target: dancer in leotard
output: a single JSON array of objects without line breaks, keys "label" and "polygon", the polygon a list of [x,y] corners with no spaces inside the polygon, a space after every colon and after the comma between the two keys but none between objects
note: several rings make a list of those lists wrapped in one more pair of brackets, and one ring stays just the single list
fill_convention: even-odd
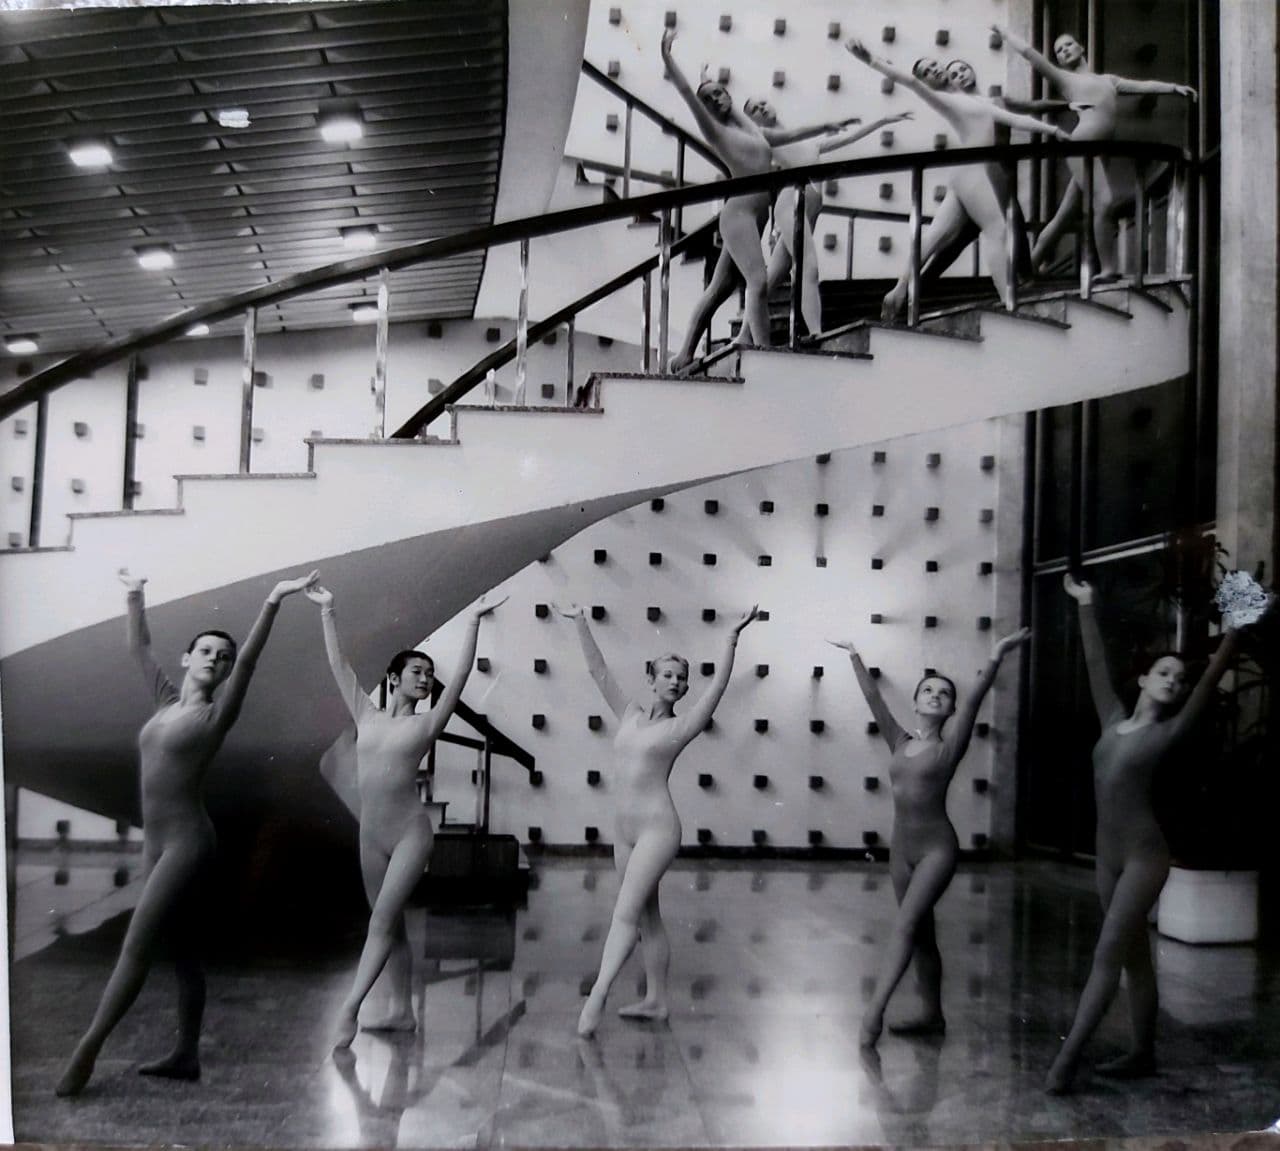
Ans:
[{"label": "dancer in leotard", "polygon": [[[1080,43],[1068,33],[1058,36],[1054,45],[1055,65],[1020,37],[1001,26],[992,25],[1003,41],[1050,81],[1061,91],[1080,118],[1069,137],[1076,141],[1113,139],[1116,133],[1119,95],[1172,94],[1197,99],[1196,90],[1190,86],[1156,81],[1138,81],[1110,74],[1093,73]],[[1125,203],[1132,199],[1136,177],[1131,160],[1110,157],[1094,164],[1094,199],[1093,236],[1099,259],[1098,278],[1103,281],[1117,278],[1117,242],[1114,219]],[[1086,158],[1073,156],[1067,162],[1071,178],[1056,213],[1037,238],[1031,257],[1036,268],[1046,261],[1081,209]]]},{"label": "dancer in leotard", "polygon": [[[935,60],[918,60],[912,74],[904,73],[885,60],[873,56],[861,41],[851,38],[845,47],[858,59],[914,92],[948,122],[962,147],[988,147],[996,142],[996,123],[1065,140],[1068,135],[1029,116],[1016,114],[977,94],[975,71],[964,61],[952,60],[943,72]],[[1000,164],[962,166],[951,174],[945,198],[921,238],[921,265],[967,220],[979,227],[989,270],[1002,303],[1006,294],[1006,225],[1004,205],[1008,200],[1007,175]],[[892,321],[906,305],[910,272],[905,269],[897,284],[885,297],[881,317]]]},{"label": "dancer in leotard", "polygon": [[[711,80],[702,81],[695,92],[670,51],[676,32],[669,28],[662,37],[661,50],[668,76],[688,105],[705,139],[727,167],[731,178],[769,172],[772,162],[772,149],[759,128],[734,107],[725,86]],[[743,344],[771,344],[766,295],[767,270],[761,247],[761,234],[770,206],[770,193],[763,191],[727,199],[720,211],[719,228],[724,247],[746,284],[745,321],[738,341]],[[683,366],[678,355],[675,365]]]},{"label": "dancer in leotard", "polygon": [[[996,642],[990,660],[963,704],[957,709],[955,684],[947,676],[929,675],[918,681],[913,699],[918,727],[911,733],[896,720],[851,641],[831,641],[848,652],[860,688],[892,756],[889,771],[894,807],[894,822],[890,851],[891,877],[899,907],[874,994],[861,1024],[860,1045],[874,1047],[883,1029],[885,1007],[913,957],[925,1011],[918,1017],[889,1026],[897,1034],[937,1034],[946,1030],[941,1000],[942,963],[936,940],[934,909],[956,870],[959,840],[946,812],[946,792],[970,741],[980,704],[993,683],[1005,654],[1030,638],[1030,630],[1025,628]],[[954,714],[954,719],[946,733],[942,728]]]},{"label": "dancer in leotard", "polygon": [[[762,98],[750,98],[743,107],[746,114],[759,127],[773,149],[774,168],[798,167],[819,162],[824,155],[848,146],[890,124],[914,117],[911,111],[883,118],[863,127],[851,128],[855,120],[785,133],[771,104]],[[716,310],[735,293],[740,281],[731,257],[722,249],[710,281],[690,319],[681,350],[672,360],[671,371],[680,372],[694,360],[696,345],[708,329]],[[802,286],[802,314],[810,335],[816,335],[822,326],[816,248],[812,232],[823,205],[823,185],[812,181],[806,189],[804,209],[804,282]],[[782,240],[774,249],[767,268],[767,289],[781,282],[793,265],[795,188],[785,188],[778,195],[774,209],[774,221]],[[821,140],[811,138],[821,132],[829,133]]]},{"label": "dancer in leotard", "polygon": [[222,630],[199,631],[180,660],[184,673],[180,689],[174,686],[152,656],[143,600],[144,578],[135,578],[122,568],[119,575],[127,590],[128,642],[154,700],[155,711],[139,734],[141,801],[147,876],[126,932],[121,951],[91,1023],[76,1048],[55,1089],[59,1096],[76,1095],[86,1086],[104,1042],[137,997],[164,938],[172,942],[179,992],[179,1029],[176,1047],[168,1056],[139,1068],[142,1074],[190,1081],[200,1078],[199,1041],[206,995],[197,924],[205,909],[198,905],[197,892],[215,853],[216,834],[203,802],[204,779],[210,764],[238,716],[252,676],[282,599],[313,584],[318,574],[280,582],[271,590],[238,656],[235,640]]},{"label": "dancer in leotard", "polygon": [[356,727],[360,862],[367,897],[371,907],[368,931],[351,990],[341,1005],[334,1031],[334,1049],[348,1048],[357,1033],[359,1008],[385,966],[392,964],[392,1005],[386,1018],[366,1023],[365,1029],[411,1031],[416,1025],[411,1002],[411,962],[404,916],[406,904],[425,871],[433,845],[433,832],[428,811],[419,800],[416,783],[419,765],[449,721],[474,664],[480,621],[506,599],[487,604],[482,600],[472,611],[457,669],[432,711],[415,715],[416,704],[431,698],[435,664],[424,652],[400,651],[386,670],[389,691],[385,712],[373,705],[342,653],[336,625],[333,592],[318,585],[307,590],[308,598],[320,606],[327,659]]},{"label": "dancer in leotard", "polygon": [[1096,809],[1096,882],[1104,916],[1090,971],[1071,1029],[1048,1073],[1045,1089],[1054,1094],[1069,1092],[1084,1047],[1118,991],[1122,970],[1127,977],[1133,1044],[1128,1053],[1096,1068],[1101,1074],[1129,1078],[1155,1074],[1155,1033],[1158,997],[1148,938],[1148,915],[1169,875],[1170,850],[1153,811],[1152,791],[1155,774],[1185,740],[1207,708],[1237,649],[1237,631],[1225,617],[1222,637],[1207,669],[1187,696],[1187,667],[1177,655],[1161,655],[1138,680],[1140,696],[1129,714],[1114,689],[1095,612],[1093,587],[1066,575],[1063,586],[1076,602],[1090,689],[1102,731],[1092,755]]},{"label": "dancer in leotard", "polygon": [[646,992],[643,1001],[618,1011],[623,1017],[660,1020],[668,1018],[666,987],[670,948],[659,905],[659,883],[679,850],[682,826],[669,790],[669,778],[679,753],[705,728],[729,683],[739,634],[758,615],[755,605],[730,628],[714,677],[702,697],[682,715],[675,715],[675,706],[688,691],[688,661],[674,654],[660,655],[648,665],[649,696],[643,701],[628,700],[609,670],[580,607],[573,605],[556,609],[575,622],[590,675],[619,723],[614,743],[618,805],[615,820],[614,863],[621,882],[597,978],[579,1017],[578,1034],[591,1037],[599,1023],[609,991],[639,938],[646,977]]}]

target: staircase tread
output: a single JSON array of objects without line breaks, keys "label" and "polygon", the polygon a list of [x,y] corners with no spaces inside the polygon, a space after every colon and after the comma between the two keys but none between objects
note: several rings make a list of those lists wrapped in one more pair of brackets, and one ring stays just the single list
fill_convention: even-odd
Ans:
[{"label": "staircase tread", "polygon": [[[920,327],[912,328],[903,323],[892,323],[878,320],[864,319],[855,321],[842,327],[820,334],[819,338],[831,338],[849,333],[859,329],[880,330],[900,332],[937,337],[974,343],[982,343],[982,337],[942,331]],[[955,313],[972,310],[973,305],[969,305]],[[922,322],[928,319],[939,318],[935,315],[921,317]]]},{"label": "staircase tread", "polygon": [[690,376],[682,374],[666,372],[592,372],[589,378],[600,380],[616,379],[621,380],[675,380],[688,383],[720,383],[741,385],[746,381],[742,376]]},{"label": "staircase tread", "polygon": [[[387,437],[383,438],[361,437],[328,437],[306,438],[304,442],[315,445],[377,446],[381,447],[390,446],[404,447],[457,446],[459,441],[455,438],[429,436],[400,438]],[[450,405],[450,411],[455,406]]]},{"label": "staircase tread", "polygon": [[1072,326],[1069,322],[1049,316],[1040,315],[1022,310],[1024,304],[1020,303],[1018,309],[1011,313],[1002,307],[992,306],[981,309],[985,314],[1009,317],[1022,321],[1037,323],[1060,330],[1069,330]]},{"label": "staircase tread", "polygon": [[[71,544],[65,545],[44,545],[36,547],[24,547],[0,548],[0,556],[16,554],[35,554],[57,552],[70,552],[75,550]],[[68,513],[69,516],[76,513]]]},{"label": "staircase tread", "polygon": [[598,409],[548,405],[531,405],[495,404],[493,405],[449,405],[448,410],[452,412],[482,413],[489,412],[510,412],[578,416],[592,416],[600,414]]},{"label": "staircase tread", "polygon": [[276,472],[268,473],[264,472],[234,473],[177,473],[174,478],[180,480],[234,480],[238,481],[253,480],[310,479],[316,478],[316,473],[311,470],[301,472]]},{"label": "staircase tread", "polygon": [[[873,353],[840,349],[828,349],[818,343],[794,348],[784,345],[744,347],[742,352],[780,353],[871,361],[875,358]],[[825,334],[820,333],[817,339],[821,340]]]},{"label": "staircase tread", "polygon": [[[68,519],[110,518],[185,515],[184,509],[177,507],[171,508],[119,509],[100,511],[92,511],[70,512],[66,513]],[[43,549],[27,549],[31,550],[45,550]]]}]

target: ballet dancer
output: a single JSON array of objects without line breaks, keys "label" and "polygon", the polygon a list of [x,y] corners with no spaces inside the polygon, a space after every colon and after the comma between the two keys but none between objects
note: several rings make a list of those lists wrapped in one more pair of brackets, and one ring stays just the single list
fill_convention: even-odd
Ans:
[{"label": "ballet dancer", "polygon": [[[855,58],[911,90],[948,122],[962,147],[988,147],[995,144],[997,124],[1067,140],[1065,132],[1026,115],[1016,114],[977,94],[975,71],[965,61],[953,60],[944,69],[937,61],[927,57],[917,61],[910,75],[872,54],[856,37],[845,44]],[[1002,303],[1006,295],[1006,220],[1004,206],[1010,194],[1006,172],[1000,164],[966,165],[950,174],[946,195],[921,239],[921,267],[965,222],[972,222],[980,232],[990,274]],[[881,319],[893,321],[906,305],[910,270],[906,270],[884,300]]]},{"label": "ballet dancer", "polygon": [[[1080,118],[1069,138],[1078,141],[1115,139],[1118,119],[1118,96],[1136,94],[1174,94],[1197,100],[1197,93],[1191,86],[1157,81],[1141,81],[1092,71],[1082,45],[1069,33],[1058,36],[1054,44],[1055,65],[1019,36],[1000,25],[991,26],[1001,39],[1061,91]],[[1130,161],[1117,162],[1120,158],[1105,158],[1094,165],[1094,197],[1093,238],[1100,262],[1094,282],[1103,283],[1118,279],[1116,220],[1119,210],[1132,199],[1137,176]],[[1082,208],[1086,157],[1073,157],[1066,160],[1071,177],[1057,211],[1038,237],[1032,253],[1033,265],[1038,268],[1047,260]]]},{"label": "ballet dancer", "polygon": [[[772,147],[756,125],[734,107],[726,86],[704,78],[695,91],[674,59],[671,49],[676,33],[668,28],[661,39],[661,54],[670,79],[690,109],[704,138],[724,163],[733,178],[769,172],[773,162]],[[738,342],[746,347],[754,343],[767,346],[771,343],[767,303],[767,270],[761,246],[762,231],[769,212],[771,197],[767,190],[726,199],[719,214],[719,228],[724,248],[746,285],[745,318]],[[684,352],[675,358],[679,364]]]},{"label": "ballet dancer", "polygon": [[647,987],[643,1001],[618,1010],[622,1017],[664,1021],[668,1015],[666,984],[671,951],[660,911],[658,884],[678,852],[681,840],[681,823],[669,790],[669,778],[679,754],[707,726],[729,682],[740,632],[758,616],[755,605],[729,629],[723,653],[709,687],[690,709],[677,717],[674,707],[688,691],[688,661],[675,654],[660,655],[647,665],[648,695],[643,701],[629,700],[615,680],[593,638],[581,606],[571,605],[556,609],[575,623],[589,673],[619,723],[614,745],[618,801],[615,823],[614,862],[621,882],[597,977],[578,1020],[578,1035],[590,1038],[599,1024],[609,990],[640,939]]},{"label": "ballet dancer", "polygon": [[328,662],[356,728],[360,863],[371,915],[353,986],[341,1005],[334,1030],[333,1049],[348,1049],[357,1032],[359,1008],[385,966],[391,965],[392,1003],[387,1017],[364,1024],[366,1030],[413,1031],[416,1025],[411,998],[411,960],[405,923],[405,908],[430,859],[434,839],[429,813],[420,801],[415,782],[419,766],[453,714],[474,663],[480,622],[507,598],[489,604],[482,600],[472,609],[458,667],[432,711],[416,715],[417,703],[431,698],[434,681],[434,662],[424,652],[409,650],[396,654],[387,670],[388,697],[385,711],[375,706],[363,690],[342,651],[336,625],[333,592],[318,585],[307,588],[307,597],[319,606]]},{"label": "ballet dancer", "polygon": [[1095,612],[1093,587],[1066,574],[1064,589],[1076,602],[1090,689],[1102,731],[1092,753],[1096,807],[1096,883],[1104,917],[1088,978],[1069,1033],[1048,1073],[1044,1088],[1051,1094],[1069,1093],[1084,1047],[1118,991],[1122,970],[1127,977],[1133,1042],[1129,1052],[1096,1068],[1102,1074],[1125,1079],[1154,1075],[1156,1066],[1154,1046],[1158,996],[1148,937],[1148,913],[1158,897],[1170,870],[1170,850],[1153,811],[1152,791],[1155,774],[1183,743],[1207,708],[1237,649],[1238,633],[1226,613],[1221,640],[1207,668],[1188,696],[1187,666],[1177,654],[1160,655],[1138,680],[1139,696],[1132,713],[1127,712],[1113,686]]},{"label": "ballet dancer", "polygon": [[117,574],[127,590],[128,645],[154,699],[155,711],[138,734],[145,862],[149,870],[113,970],[89,1028],[79,1042],[55,1089],[59,1096],[75,1096],[87,1085],[104,1042],[136,999],[163,939],[171,940],[178,983],[179,1028],[176,1046],[168,1056],[140,1067],[140,1074],[191,1081],[200,1079],[199,1043],[206,993],[199,943],[200,887],[216,852],[216,833],[203,802],[204,780],[211,762],[238,717],[254,670],[283,598],[314,585],[319,573],[275,584],[238,654],[235,640],[225,632],[212,629],[197,632],[180,660],[184,673],[180,688],[174,686],[152,655],[144,605],[145,578],[133,577],[124,568]]},{"label": "ballet dancer", "polygon": [[[776,112],[767,100],[752,97],[744,104],[744,112],[759,127],[773,148],[774,168],[792,168],[820,162],[824,155],[851,145],[890,124],[913,118],[911,111],[884,117],[865,126],[852,128],[861,122],[857,119],[786,133],[779,124]],[[682,347],[670,364],[672,372],[680,372],[694,361],[696,346],[709,327],[716,310],[734,294],[740,282],[730,254],[722,249],[711,279],[691,317]],[[804,207],[804,282],[802,286],[802,315],[810,335],[816,335],[822,327],[816,247],[812,232],[823,205],[823,188],[821,182],[811,182],[806,189]],[[782,242],[775,246],[767,268],[767,291],[771,291],[793,267],[794,219],[796,188],[788,187],[779,192],[774,209],[774,221]],[[821,133],[828,133],[825,139],[812,139]]]},{"label": "ballet dancer", "polygon": [[[918,682],[912,699],[918,728],[909,732],[895,718],[851,641],[829,641],[848,652],[860,689],[892,754],[889,771],[894,807],[894,821],[890,852],[891,877],[899,907],[873,997],[861,1024],[859,1045],[873,1048],[882,1033],[886,1005],[914,955],[917,980],[924,1003],[922,1015],[889,1026],[891,1032],[906,1035],[942,1034],[946,1029],[941,1000],[942,962],[936,939],[934,909],[956,871],[959,847],[956,833],[945,812],[948,787],[968,746],[981,702],[992,685],[1006,654],[1029,639],[1031,629],[1023,628],[995,643],[990,660],[963,704],[958,709],[954,682],[944,675],[927,675]],[[954,716],[948,731],[942,728]]]}]

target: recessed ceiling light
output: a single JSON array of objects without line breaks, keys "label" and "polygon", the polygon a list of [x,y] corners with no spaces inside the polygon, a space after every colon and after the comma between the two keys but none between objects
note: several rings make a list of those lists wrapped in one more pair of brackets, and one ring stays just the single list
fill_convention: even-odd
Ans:
[{"label": "recessed ceiling light", "polygon": [[134,250],[140,265],[146,270],[162,270],[170,268],[174,265],[174,259],[171,248],[167,244],[139,245]]},{"label": "recessed ceiling light", "polygon": [[377,227],[372,225],[341,228],[341,233],[344,247],[356,250],[368,250],[377,247]]},{"label": "recessed ceiling light", "polygon": [[350,305],[352,321],[359,324],[375,323],[378,319],[378,309],[376,304],[363,303]]},{"label": "recessed ceiling light", "polygon": [[227,108],[217,110],[217,119],[220,126],[231,128],[246,128],[251,124],[248,110],[244,108]]},{"label": "recessed ceiling light", "polygon": [[199,322],[189,327],[184,334],[186,337],[200,337],[208,335],[210,331],[209,325],[203,322]]},{"label": "recessed ceiling light", "polygon": [[35,334],[14,334],[4,337],[4,344],[7,351],[17,355],[27,355],[36,353],[39,349],[38,340]]},{"label": "recessed ceiling light", "polygon": [[81,140],[73,143],[69,149],[69,155],[74,165],[81,168],[105,167],[111,164],[113,160],[113,155],[109,147],[104,143],[98,140]]},{"label": "recessed ceiling light", "polygon": [[318,122],[321,135],[327,141],[333,143],[350,143],[363,137],[363,119],[359,108],[353,100],[325,100],[320,103]]}]

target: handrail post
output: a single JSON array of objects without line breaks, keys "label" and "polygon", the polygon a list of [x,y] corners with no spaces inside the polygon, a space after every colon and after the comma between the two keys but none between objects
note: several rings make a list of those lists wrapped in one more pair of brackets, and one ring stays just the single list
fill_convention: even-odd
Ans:
[{"label": "handrail post", "polygon": [[566,374],[566,407],[572,406],[574,399],[575,373],[575,347],[576,331],[575,318],[570,316],[567,323]]},{"label": "handrail post", "polygon": [[669,312],[670,290],[671,238],[671,209],[665,208],[661,212],[659,246],[659,302],[658,335],[659,371],[666,371],[669,358]]},{"label": "handrail post", "polygon": [[910,195],[911,199],[909,226],[910,231],[908,273],[908,327],[918,326],[920,313],[922,221],[923,213],[923,170],[918,164],[912,167]]},{"label": "handrail post", "polygon": [[530,245],[527,237],[520,241],[519,250],[519,291],[516,336],[516,362],[514,404],[524,405],[526,401],[528,334],[529,323],[528,317],[529,259]]},{"label": "handrail post", "polygon": [[626,101],[624,135],[623,188],[623,199],[630,198],[631,182],[632,156],[633,103],[630,100]]},{"label": "handrail post", "polygon": [[[677,139],[677,148],[675,172],[676,187],[680,188],[685,186],[686,145],[683,139]],[[675,210],[673,220],[674,229],[678,237],[683,236],[683,206],[678,206]]]},{"label": "handrail post", "polygon": [[239,474],[249,474],[251,466],[252,435],[253,421],[255,357],[256,353],[256,307],[246,309],[243,333],[242,379],[242,390],[239,465]]},{"label": "handrail post", "polygon": [[1017,308],[1017,251],[1020,232],[1018,225],[1018,171],[1016,162],[1007,165],[1008,197],[1005,209],[1005,251],[1003,255],[1006,277],[1006,285],[1003,303],[1006,310],[1013,314]]},{"label": "handrail post", "polygon": [[1133,279],[1136,288],[1142,289],[1144,285],[1148,251],[1148,224],[1147,220],[1148,204],[1146,185],[1147,165],[1140,160],[1136,165],[1136,192],[1135,215],[1136,247],[1136,266]]},{"label": "handrail post", "polygon": [[33,470],[27,546],[34,549],[40,546],[44,481],[47,445],[48,407],[48,394],[44,393],[37,397],[34,439]]},{"label": "handrail post", "polygon": [[846,279],[852,280],[854,269],[854,245],[856,216],[850,215],[847,222],[846,255]]},{"label": "handrail post", "polygon": [[375,355],[374,391],[375,421],[373,435],[379,439],[386,439],[386,399],[389,332],[389,269],[383,268],[380,273],[377,297],[377,313]]},{"label": "handrail post", "polygon": [[[792,250],[792,279],[789,314],[789,346],[794,351],[799,345],[799,328],[803,310],[803,301],[805,245],[805,202],[806,184],[799,184],[795,190],[795,203],[793,219]],[[810,332],[811,337],[817,334]]]},{"label": "handrail post", "polygon": [[1087,300],[1091,298],[1091,284],[1093,272],[1092,259],[1095,177],[1093,155],[1084,156],[1082,199],[1082,233],[1079,269],[1081,298]]},{"label": "handrail post", "polygon": [[651,273],[646,273],[641,282],[641,335],[642,357],[642,371],[647,374],[651,369],[651,313],[652,277]]},{"label": "handrail post", "polygon": [[490,738],[486,735],[484,743],[483,756],[483,806],[481,826],[481,834],[488,835],[490,827],[491,771],[492,748]]},{"label": "handrail post", "polygon": [[131,510],[135,507],[136,483],[137,420],[139,396],[139,368],[138,357],[136,353],[129,358],[127,368],[126,387],[125,431],[123,473],[122,508],[127,511]]}]

